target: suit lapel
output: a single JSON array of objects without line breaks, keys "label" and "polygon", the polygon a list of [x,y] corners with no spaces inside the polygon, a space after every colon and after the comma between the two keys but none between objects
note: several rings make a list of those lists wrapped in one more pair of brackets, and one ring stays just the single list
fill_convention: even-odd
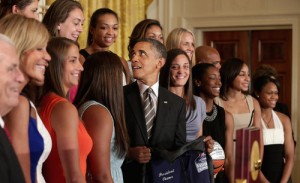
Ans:
[{"label": "suit lapel", "polygon": [[137,124],[138,125],[142,135],[145,143],[148,144],[148,138],[147,134],[146,125],[144,114],[143,107],[141,103],[141,100],[139,88],[136,82],[134,84],[133,82],[130,92],[128,92],[126,97],[128,98],[129,104],[132,110],[132,115],[136,118]]},{"label": "suit lapel", "polygon": [[168,119],[169,109],[169,102],[167,97],[166,96],[166,92],[159,87],[158,105],[157,108],[156,118],[154,127],[154,131],[152,139],[153,140],[155,141],[156,136],[161,133],[162,127],[162,123],[163,125],[164,121]]}]

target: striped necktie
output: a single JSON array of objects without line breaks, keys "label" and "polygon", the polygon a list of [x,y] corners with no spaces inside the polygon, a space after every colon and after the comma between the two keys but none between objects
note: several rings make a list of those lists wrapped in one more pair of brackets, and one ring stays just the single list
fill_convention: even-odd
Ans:
[{"label": "striped necktie", "polygon": [[151,97],[151,93],[154,91],[150,88],[148,88],[144,93],[144,110],[146,125],[148,137],[148,140],[151,137],[152,133],[153,122],[155,117],[155,113],[154,102]]}]

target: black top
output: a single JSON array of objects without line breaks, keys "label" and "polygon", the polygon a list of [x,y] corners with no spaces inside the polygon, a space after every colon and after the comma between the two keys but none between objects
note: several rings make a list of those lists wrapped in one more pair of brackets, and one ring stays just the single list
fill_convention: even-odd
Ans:
[{"label": "black top", "polygon": [[[215,104],[214,104],[217,108],[217,114],[216,118],[212,121],[208,121],[205,119],[203,123],[203,135],[205,136],[209,135],[222,146],[223,150],[225,147],[225,129],[226,131],[225,122],[225,113],[224,108],[221,107]],[[214,111],[212,111],[207,113],[206,112],[207,116],[211,116],[213,112]]]},{"label": "black top", "polygon": [[[264,157],[262,164],[261,170],[269,182],[274,183],[279,183],[283,173],[284,165],[284,145],[282,144],[274,144],[272,145],[265,145],[264,148],[264,153],[263,157]],[[291,177],[288,182],[289,183],[291,182]]]},{"label": "black top", "polygon": [[10,142],[3,128],[0,125],[0,182],[3,183],[25,183],[25,181],[24,176],[16,155]]},{"label": "black top", "polygon": [[[223,150],[225,150],[225,133],[226,129],[225,122],[225,112],[224,108],[221,107],[215,104],[217,110],[217,114],[214,120],[210,121],[207,120],[208,118],[205,119],[203,123],[203,135],[205,136],[209,135],[222,146]],[[225,171],[222,171],[218,173],[216,179],[215,178],[215,183],[225,183],[229,182],[227,178],[226,179]],[[206,113],[208,117],[213,115],[213,110],[210,112]]]},{"label": "black top", "polygon": [[90,54],[84,49],[82,49],[78,52],[86,59],[88,58]]}]

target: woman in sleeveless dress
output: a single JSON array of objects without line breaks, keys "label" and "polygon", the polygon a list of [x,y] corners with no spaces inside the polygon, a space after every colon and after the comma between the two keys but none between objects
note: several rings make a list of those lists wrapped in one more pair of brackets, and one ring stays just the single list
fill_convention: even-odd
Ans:
[{"label": "woman in sleeveless dress", "polygon": [[273,183],[286,182],[291,182],[291,175],[294,163],[294,143],[292,135],[292,129],[289,117],[284,114],[279,112],[275,112],[274,109],[278,100],[279,81],[272,75],[262,75],[259,77],[255,77],[255,80],[253,81],[254,95],[259,102],[261,107],[262,125],[263,132],[264,150],[264,158],[262,162],[262,166],[261,170],[262,174],[260,177],[260,182],[264,183],[269,182]]},{"label": "woman in sleeveless dress", "polygon": [[121,168],[128,148],[128,136],[125,123],[123,98],[122,75],[122,65],[118,56],[112,52],[104,51],[95,53],[89,56],[84,64],[84,70],[81,77],[81,81],[79,85],[79,89],[75,98],[74,103],[79,109],[79,114],[88,132],[92,138],[94,143],[91,153],[88,159],[88,179],[92,182],[123,183],[123,176]]},{"label": "woman in sleeveless dress", "polygon": [[[82,64],[83,64],[88,57],[90,55],[97,52],[102,51],[109,51],[110,47],[114,44],[118,36],[119,28],[119,19],[117,13],[112,10],[108,8],[100,8],[95,11],[92,15],[90,21],[88,30],[87,47],[83,49],[80,50],[80,60]],[[122,84],[124,85],[129,84],[130,80],[130,73],[128,65],[125,59],[120,57],[120,62],[122,63],[123,67],[123,80]]]},{"label": "woman in sleeveless dress", "polygon": [[[261,129],[261,109],[257,100],[247,93],[249,88],[250,80],[249,70],[247,64],[242,60],[238,58],[233,58],[224,61],[220,70],[221,78],[222,85],[220,91],[220,95],[213,100],[218,105],[222,107],[233,115],[234,121],[234,152],[233,156],[235,160],[235,146],[236,130],[249,127],[254,126]],[[261,130],[260,141],[260,157],[262,157],[263,151],[262,130]]]},{"label": "woman in sleeveless dress", "polygon": [[47,30],[42,23],[34,19],[24,17],[20,15],[12,14],[1,19],[0,24],[0,32],[11,38],[15,43],[18,52],[20,56],[20,68],[24,74],[25,80],[20,89],[23,93],[19,98],[19,104],[8,114],[4,118],[6,125],[10,132],[12,139],[12,144],[16,153],[26,180],[26,182],[39,183],[45,182],[42,172],[42,166],[51,151],[52,144],[50,136],[38,114],[34,104],[35,101],[36,87],[44,84],[44,73],[50,59],[50,57],[46,50],[49,35]]},{"label": "woman in sleeveless dress", "polygon": [[85,179],[87,163],[86,164],[87,157],[91,150],[92,146],[92,141],[83,124],[79,118],[77,109],[72,103],[68,101],[68,95],[70,87],[77,85],[83,68],[79,60],[79,45],[75,41],[62,37],[51,38],[48,44],[47,49],[51,57],[51,63],[46,70],[45,77],[45,84],[43,87],[39,108],[39,113],[45,125],[51,136],[53,144],[53,148],[43,167],[43,172],[46,182],[53,183],[76,182],[85,183],[87,179]]},{"label": "woman in sleeveless dress", "polygon": [[205,136],[209,135],[216,141],[221,145],[224,150],[225,154],[225,160],[224,171],[219,172],[216,177],[215,180],[216,183],[230,182],[234,182],[234,175],[233,152],[233,118],[232,114],[226,111],[221,107],[215,104],[213,101],[215,97],[219,96],[220,89],[221,85],[221,79],[219,71],[214,65],[207,63],[203,63],[197,64],[192,68],[192,71],[194,94],[201,97],[205,101],[206,105],[206,117],[203,123],[202,128],[202,132]]}]

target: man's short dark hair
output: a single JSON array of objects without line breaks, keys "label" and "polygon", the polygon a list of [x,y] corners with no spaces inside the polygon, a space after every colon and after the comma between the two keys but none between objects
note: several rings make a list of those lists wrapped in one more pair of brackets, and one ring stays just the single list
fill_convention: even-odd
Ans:
[{"label": "man's short dark hair", "polygon": [[135,44],[135,45],[139,42],[147,42],[151,44],[154,48],[156,51],[158,57],[161,58],[161,57],[165,59],[167,58],[167,51],[164,45],[160,42],[154,39],[148,38],[142,38],[138,40]]}]

